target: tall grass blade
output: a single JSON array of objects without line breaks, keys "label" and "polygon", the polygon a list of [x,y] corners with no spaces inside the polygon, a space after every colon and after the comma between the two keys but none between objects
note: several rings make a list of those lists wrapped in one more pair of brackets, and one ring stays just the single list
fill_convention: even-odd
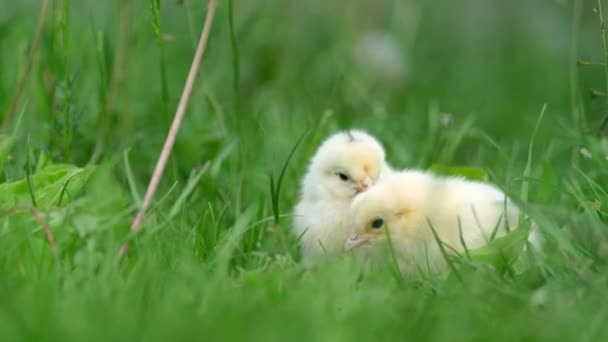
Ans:
[{"label": "tall grass blade", "polygon": [[442,241],[436,231],[431,221],[427,216],[426,219],[427,223],[433,234],[435,240],[439,248],[442,255],[448,266],[451,271],[455,276],[462,284],[463,280],[460,274],[454,265],[453,262],[445,249],[444,245]]},{"label": "tall grass blade", "polygon": [[234,20],[234,11],[233,0],[228,0],[228,18],[230,34],[230,39],[232,51],[233,88],[235,105],[235,110],[234,117],[236,118],[240,110],[239,87],[240,72],[238,44],[236,34]]},{"label": "tall grass blade", "polygon": [[531,139],[528,148],[528,152],[527,159],[523,174],[522,187],[521,194],[521,198],[524,203],[528,203],[529,191],[529,183],[528,179],[531,174],[532,163],[533,157],[533,150],[534,144],[538,131],[546,110],[547,104],[543,104],[543,105],[533,131]]},{"label": "tall grass blade", "polygon": [[279,211],[279,198],[282,182],[288,166],[295,152],[309,131],[311,129],[306,129],[302,135],[298,139],[295,144],[292,148],[287,158],[284,163],[278,178],[276,184],[274,184],[274,180],[272,174],[270,175],[271,189],[272,196],[271,196],[273,212],[275,219],[275,223],[279,223],[280,216]]}]

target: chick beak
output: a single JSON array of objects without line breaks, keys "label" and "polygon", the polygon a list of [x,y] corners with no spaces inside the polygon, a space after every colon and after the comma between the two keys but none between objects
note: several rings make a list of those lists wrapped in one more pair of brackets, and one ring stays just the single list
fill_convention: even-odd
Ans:
[{"label": "chick beak", "polygon": [[367,176],[364,179],[359,182],[358,183],[355,189],[357,192],[358,194],[367,190],[373,185],[373,181],[371,177]]},{"label": "chick beak", "polygon": [[348,239],[347,240],[344,247],[345,251],[348,251],[354,248],[364,244],[368,243],[368,240],[364,238],[359,237],[357,233],[352,233]]}]

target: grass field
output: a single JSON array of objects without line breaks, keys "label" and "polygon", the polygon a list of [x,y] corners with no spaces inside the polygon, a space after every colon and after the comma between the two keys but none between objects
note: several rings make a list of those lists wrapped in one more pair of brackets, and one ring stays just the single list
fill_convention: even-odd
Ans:
[{"label": "grass field", "polygon": [[[34,41],[42,1],[0,1],[0,107],[6,127],[0,145],[0,341],[300,340],[305,341],[397,340],[468,341],[502,340],[601,341],[608,339],[608,135],[607,58],[599,18],[600,1],[575,0],[355,1],[233,1],[232,18],[228,0],[220,1],[203,64],[169,164],[140,234],[132,235],[128,228],[139,206],[180,97],[207,9],[207,1],[51,0],[47,19],[25,88],[11,119],[7,115]],[[396,167],[474,167],[488,172],[490,180],[506,190],[539,225],[547,240],[545,251],[521,256],[526,262],[498,273],[479,261],[462,260],[457,275],[402,277],[390,266],[363,270],[347,256],[333,259],[308,272],[299,262],[298,242],[290,234],[290,216],[308,160],[324,136],[348,127],[367,129],[385,144],[389,162]],[[276,180],[296,142],[309,129],[286,169],[277,197],[270,193],[269,174]],[[127,240],[133,247],[121,264],[117,262],[118,249]],[[608,2],[603,1],[603,16],[608,20]],[[51,231],[56,244],[48,243],[47,229]]]}]

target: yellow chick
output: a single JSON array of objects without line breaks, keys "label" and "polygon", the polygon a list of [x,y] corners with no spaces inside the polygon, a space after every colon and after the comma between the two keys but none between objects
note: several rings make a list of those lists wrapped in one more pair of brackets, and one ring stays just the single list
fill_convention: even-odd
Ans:
[{"label": "yellow chick", "polygon": [[383,146],[371,135],[361,130],[350,130],[337,133],[326,139],[320,146],[310,162],[308,170],[302,181],[300,202],[294,208],[293,232],[299,240],[302,254],[302,261],[309,265],[313,264],[325,255],[343,252],[344,241],[348,238],[351,231],[349,213],[352,200],[354,196],[367,190],[375,184],[379,178],[391,171],[385,160],[385,154]]},{"label": "yellow chick", "polygon": [[[406,272],[414,272],[419,267],[435,272],[443,270],[447,266],[428,222],[430,221],[440,240],[459,252],[465,251],[461,238],[469,249],[475,249],[486,244],[494,229],[498,226],[497,236],[505,235],[507,223],[513,230],[518,224],[519,210],[506,196],[501,190],[489,184],[452,177],[439,177],[427,172],[412,170],[407,170],[392,173],[367,192],[359,195],[352,202],[352,220],[353,230],[345,245],[346,251],[361,246],[360,251],[372,251],[366,248],[372,247],[390,238],[401,268]],[[531,235],[536,240],[537,235]]]}]

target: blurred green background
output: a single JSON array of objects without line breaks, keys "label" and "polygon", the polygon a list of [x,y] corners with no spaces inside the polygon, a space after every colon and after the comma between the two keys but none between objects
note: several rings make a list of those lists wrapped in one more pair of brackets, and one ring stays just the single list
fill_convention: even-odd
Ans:
[{"label": "blurred green background", "polygon": [[[589,126],[598,126],[602,118],[602,101],[589,101],[589,89],[603,89],[602,69],[597,67],[576,68],[576,59],[598,62],[602,60],[598,18],[593,14],[594,1],[581,1],[579,26],[573,29],[573,3],[565,1],[463,1],[456,3],[440,1],[350,1],[347,5],[337,1],[284,2],[267,0],[254,2],[244,1],[233,6],[239,57],[238,95],[233,93],[233,65],[226,4],[220,5],[209,45],[176,152],[178,164],[187,170],[215,153],[205,145],[209,140],[239,138],[238,149],[261,159],[288,151],[293,140],[308,126],[314,125],[327,110],[333,113],[327,131],[357,125],[388,139],[398,138],[400,144],[387,146],[396,165],[403,166],[417,164],[421,154],[415,142],[428,138],[429,108],[435,106],[441,112],[450,113],[456,122],[472,117],[475,126],[505,145],[527,140],[543,103],[548,103],[548,123],[542,133],[560,138],[572,130],[571,89],[579,86]],[[27,107],[22,128],[37,146],[43,146],[58,157],[81,164],[86,163],[94,152],[99,122],[108,120],[103,156],[130,146],[139,173],[149,170],[163,141],[184,83],[205,13],[205,1],[161,1],[159,31],[155,34],[153,14],[147,1],[67,1],[55,2],[26,94]],[[35,31],[39,1],[4,2],[1,23],[3,53],[0,104],[6,109],[23,66],[25,54]],[[55,140],[64,130],[72,131],[68,147]],[[109,89],[114,71],[117,85]],[[235,97],[241,105],[237,114]],[[66,110],[72,115],[66,124]]]},{"label": "blurred green background", "polygon": [[[604,302],[608,189],[608,141],[602,124],[608,115],[604,57],[596,0],[468,0],[234,1],[232,35],[228,0],[220,1],[204,60],[169,165],[146,224],[125,264],[117,266],[115,256],[121,243],[129,239],[128,227],[143,195],[177,106],[206,12],[207,1],[56,0],[52,3],[26,88],[7,132],[16,142],[4,159],[5,199],[0,194],[0,335],[2,340],[148,340],[185,339],[334,340],[411,338],[418,340],[554,339],[597,340],[606,335]],[[325,135],[350,127],[366,129],[384,142],[389,162],[396,167],[473,166],[487,169],[491,179],[516,198],[531,201],[523,206],[548,232],[551,247],[529,275],[506,277],[481,268],[469,275],[466,287],[442,278],[421,278],[404,285],[385,269],[360,279],[358,268],[341,259],[309,274],[298,263],[298,249],[290,234],[290,214],[307,161]],[[34,38],[42,1],[0,1],[0,106],[4,120]],[[74,183],[68,203],[40,205],[40,210],[57,236],[58,255],[54,257],[37,222],[29,215],[10,212],[15,204],[30,204],[32,196],[45,204],[68,178],[42,172],[50,161],[80,167],[98,165],[87,186]],[[276,178],[297,140],[310,129],[287,168],[278,200],[281,222],[274,222],[268,173]],[[547,108],[530,152],[533,130],[544,104]],[[24,178],[30,169],[35,171],[33,196]]]}]

